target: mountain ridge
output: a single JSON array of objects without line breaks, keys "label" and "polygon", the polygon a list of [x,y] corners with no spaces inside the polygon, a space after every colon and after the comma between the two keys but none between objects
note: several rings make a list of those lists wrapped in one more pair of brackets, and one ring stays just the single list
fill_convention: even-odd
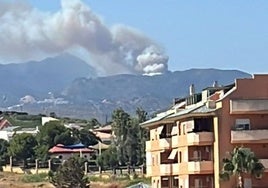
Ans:
[{"label": "mountain ridge", "polygon": [[[83,118],[87,119],[93,117],[103,121],[110,117],[113,110],[120,107],[133,115],[137,107],[142,107],[150,114],[164,109],[171,105],[174,98],[179,98],[187,96],[189,92],[189,85],[194,84],[197,92],[208,86],[212,86],[213,82],[217,81],[221,85],[225,85],[233,83],[236,78],[250,78],[250,74],[237,70],[223,70],[211,68],[205,69],[194,68],[182,71],[169,71],[164,74],[151,76],[127,74],[123,74],[108,76],[96,77],[97,74],[93,67],[76,57],[68,55],[58,56],[60,57],[49,58],[39,62],[30,62],[23,64],[16,64],[0,66],[0,79],[5,81],[0,83],[1,90],[0,93],[4,98],[0,101],[0,105],[3,110],[22,110],[18,106],[23,106],[23,110],[30,113],[42,113],[46,114],[53,112],[60,116]],[[28,95],[32,96],[25,99],[22,104],[21,98]],[[27,101],[32,97],[36,100]],[[47,95],[51,93],[54,95]]]}]

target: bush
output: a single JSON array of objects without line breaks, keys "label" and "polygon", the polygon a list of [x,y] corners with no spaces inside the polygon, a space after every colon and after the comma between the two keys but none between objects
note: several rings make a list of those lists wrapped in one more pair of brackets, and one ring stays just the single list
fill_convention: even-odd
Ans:
[{"label": "bush", "polygon": [[26,183],[42,182],[47,181],[47,177],[48,177],[47,173],[41,173],[39,174],[33,174],[25,175],[22,177],[22,181]]},{"label": "bush", "polygon": [[72,157],[68,159],[53,173],[50,173],[50,181],[55,187],[62,188],[89,188],[90,186],[89,182],[90,183],[89,179],[85,176],[84,177],[84,172],[83,170],[84,164],[81,158],[76,157]]}]

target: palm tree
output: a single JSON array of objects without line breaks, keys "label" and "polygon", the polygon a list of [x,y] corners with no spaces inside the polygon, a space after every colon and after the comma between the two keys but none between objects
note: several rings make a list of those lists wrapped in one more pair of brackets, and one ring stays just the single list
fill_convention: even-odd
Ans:
[{"label": "palm tree", "polygon": [[224,158],[223,161],[223,166],[222,170],[220,174],[220,178],[223,180],[229,180],[232,175],[233,175],[237,176],[238,181],[237,182],[237,187],[239,188],[243,188],[243,175],[246,174],[250,174],[254,176],[256,177],[254,178],[261,178],[264,171],[264,167],[262,163],[257,159],[254,153],[250,149],[250,148],[239,147],[235,147],[231,153],[230,154],[230,158]]}]

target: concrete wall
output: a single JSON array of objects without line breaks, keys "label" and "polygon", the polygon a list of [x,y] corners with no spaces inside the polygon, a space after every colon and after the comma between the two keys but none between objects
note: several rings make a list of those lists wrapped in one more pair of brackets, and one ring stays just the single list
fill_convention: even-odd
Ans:
[{"label": "concrete wall", "polygon": [[[268,115],[251,113],[252,114],[230,114],[230,100],[235,99],[268,99],[268,76],[259,75],[254,77],[254,79],[240,79],[236,81],[236,90],[222,100],[222,109],[218,113],[218,131],[219,153],[219,157],[217,160],[214,154],[215,163],[219,159],[220,165],[220,170],[222,166],[222,159],[229,156],[228,152],[232,151],[236,145],[230,143],[231,139],[231,131],[235,125],[236,119],[250,119],[251,129],[258,129],[262,128],[264,129],[268,129]],[[234,176],[231,180],[226,182],[220,181],[220,187],[231,187],[235,186],[235,180]],[[268,158],[268,154],[265,148],[263,151],[258,151],[257,156],[265,157]],[[259,148],[263,146],[249,145],[245,145],[253,149],[255,148]],[[263,185],[268,185],[268,178],[263,178]],[[217,176],[217,174],[214,175]]]},{"label": "concrete wall", "polygon": [[12,168],[11,170],[10,166],[3,166],[2,169],[3,167],[3,172],[11,172],[21,174],[29,173],[30,174],[44,173],[48,173],[49,171],[49,169],[47,168],[42,168],[38,169],[38,170],[37,172],[35,168],[28,169],[25,171],[20,167],[12,167]]}]

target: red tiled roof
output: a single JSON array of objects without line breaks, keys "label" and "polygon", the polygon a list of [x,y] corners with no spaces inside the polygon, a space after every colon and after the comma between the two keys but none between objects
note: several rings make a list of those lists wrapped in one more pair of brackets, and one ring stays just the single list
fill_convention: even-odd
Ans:
[{"label": "red tiled roof", "polygon": [[93,152],[93,150],[88,148],[75,148],[73,149],[64,147],[62,144],[59,144],[55,146],[50,149],[49,148],[49,153],[81,153],[79,152],[85,153],[89,153]]},{"label": "red tiled roof", "polygon": [[0,130],[4,129],[4,128],[12,126],[10,122],[6,119],[1,119],[0,122]]}]

